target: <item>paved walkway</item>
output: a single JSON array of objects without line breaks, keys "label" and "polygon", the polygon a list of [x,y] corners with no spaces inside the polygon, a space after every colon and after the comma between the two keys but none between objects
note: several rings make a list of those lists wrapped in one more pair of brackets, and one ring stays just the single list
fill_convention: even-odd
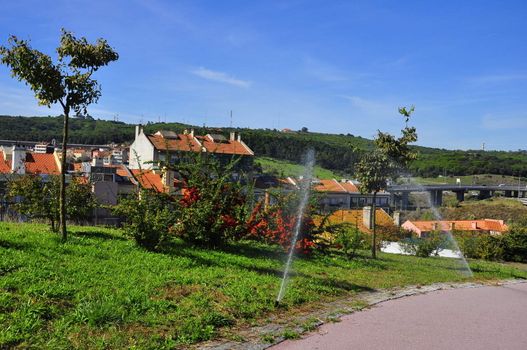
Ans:
[{"label": "paved walkway", "polygon": [[489,286],[473,288],[445,290],[384,302],[372,308],[343,317],[341,322],[324,325],[316,331],[299,340],[289,340],[272,347],[273,350],[316,349],[438,349],[527,349],[527,283],[521,283],[501,286]]}]

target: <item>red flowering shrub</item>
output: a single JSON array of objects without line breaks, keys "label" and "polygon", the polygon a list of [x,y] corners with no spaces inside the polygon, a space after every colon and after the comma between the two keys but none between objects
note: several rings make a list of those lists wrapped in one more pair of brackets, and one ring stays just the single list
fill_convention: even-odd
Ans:
[{"label": "red flowering shrub", "polygon": [[[251,237],[265,241],[265,242],[279,244],[288,252],[291,248],[291,242],[293,238],[296,225],[296,217],[286,213],[277,205],[262,214],[256,219],[257,215],[253,212],[248,223],[248,232]],[[314,227],[313,220],[307,215],[303,216],[298,238],[294,248],[296,253],[307,254],[311,253],[315,246],[312,235]],[[254,208],[260,211],[261,205]]]}]

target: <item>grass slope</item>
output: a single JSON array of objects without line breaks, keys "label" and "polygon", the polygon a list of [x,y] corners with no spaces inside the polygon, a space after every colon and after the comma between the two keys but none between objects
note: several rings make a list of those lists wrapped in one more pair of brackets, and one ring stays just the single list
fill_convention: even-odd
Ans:
[{"label": "grass slope", "polygon": [[[277,248],[251,242],[236,243],[222,250],[204,250],[177,243],[171,251],[162,254],[144,251],[122,237],[119,231],[100,228],[74,227],[68,242],[63,244],[43,225],[0,223],[0,348],[156,348],[172,348],[212,338],[234,325],[254,324],[275,310],[274,302],[279,286],[285,252]],[[456,260],[436,258],[425,259],[385,254],[376,260],[360,257],[350,262],[334,255],[295,260],[292,277],[284,301],[285,307],[292,311],[303,304],[352,295],[358,291],[407,285],[462,280]],[[527,272],[496,263],[474,262],[476,279],[527,278]]]},{"label": "grass slope", "polygon": [[[267,157],[257,157],[254,163],[260,165],[264,173],[269,173],[284,177],[295,177],[303,175],[305,169],[303,165],[296,164],[291,162],[271,158]],[[331,170],[323,168],[319,166],[315,166],[314,171],[314,176],[320,179],[337,179],[341,177]]]}]

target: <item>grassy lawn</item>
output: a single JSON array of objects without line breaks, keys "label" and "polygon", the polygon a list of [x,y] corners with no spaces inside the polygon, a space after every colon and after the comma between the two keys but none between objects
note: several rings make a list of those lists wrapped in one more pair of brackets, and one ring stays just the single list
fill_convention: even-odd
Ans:
[{"label": "grassy lawn", "polygon": [[[285,255],[282,249],[252,242],[236,243],[219,251],[193,248],[182,243],[176,244],[169,252],[155,253],[144,251],[122,237],[120,231],[100,228],[74,227],[68,242],[63,244],[43,225],[0,223],[0,348],[46,348],[50,349],[73,348],[173,348],[213,338],[232,327],[258,323],[275,311],[274,301],[278,291]],[[352,295],[360,291],[434,282],[464,280],[454,259],[424,258],[381,254],[377,261],[362,257],[349,261],[335,255],[319,256],[295,260],[292,275],[284,301],[285,308],[292,311],[308,303]],[[501,264],[473,261],[475,280],[527,278],[527,271]]]},{"label": "grassy lawn", "polygon": [[[290,177],[296,177],[304,174],[304,166],[283,160],[279,160],[267,157],[256,157],[255,163],[259,164],[261,166],[264,173],[270,173],[275,174],[279,176]],[[315,166],[314,171],[314,176],[320,179],[338,179],[342,177],[330,170],[323,168],[319,166]]]}]

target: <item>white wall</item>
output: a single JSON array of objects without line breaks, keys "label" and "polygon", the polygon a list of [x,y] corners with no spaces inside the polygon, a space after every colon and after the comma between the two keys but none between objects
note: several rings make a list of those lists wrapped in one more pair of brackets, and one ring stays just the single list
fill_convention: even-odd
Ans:
[{"label": "white wall", "polygon": [[145,134],[141,131],[136,137],[136,138],[130,147],[129,162],[129,169],[150,169],[154,166],[150,162],[154,160],[154,147],[150,142]]}]

